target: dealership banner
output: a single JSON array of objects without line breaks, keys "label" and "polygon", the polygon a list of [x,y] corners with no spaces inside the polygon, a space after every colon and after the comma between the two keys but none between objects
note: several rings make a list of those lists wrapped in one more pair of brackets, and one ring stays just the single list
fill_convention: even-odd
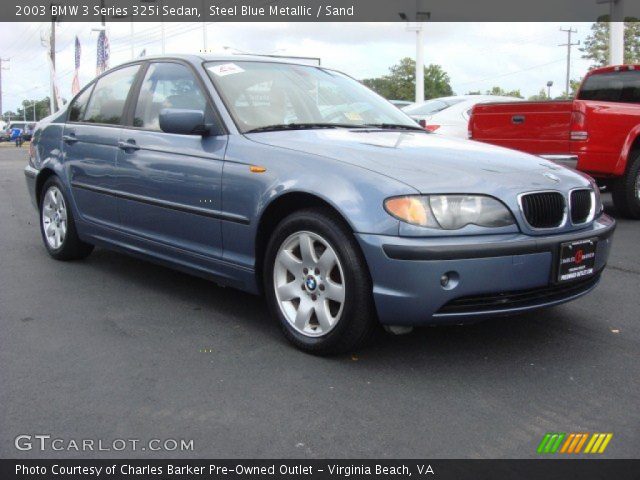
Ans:
[{"label": "dealership banner", "polygon": [[353,22],[430,21],[594,21],[610,13],[615,3],[615,15],[630,19],[640,18],[640,2],[636,0],[421,0],[182,0],[67,0],[63,2],[52,2],[48,0],[7,0],[0,12],[0,21],[48,21],[81,22],[94,21],[117,22],[175,21],[214,22],[299,21],[320,22],[349,21]]},{"label": "dealership banner", "polygon": [[543,479],[547,480],[578,478],[582,480],[603,479],[629,480],[638,478],[640,460],[571,460],[561,461],[539,460],[121,460],[48,460],[0,460],[0,476],[3,480],[16,479],[120,479],[139,480],[179,478],[184,479],[307,479],[321,480],[328,479],[372,480],[377,479],[428,479],[451,480],[512,479],[524,480]]}]

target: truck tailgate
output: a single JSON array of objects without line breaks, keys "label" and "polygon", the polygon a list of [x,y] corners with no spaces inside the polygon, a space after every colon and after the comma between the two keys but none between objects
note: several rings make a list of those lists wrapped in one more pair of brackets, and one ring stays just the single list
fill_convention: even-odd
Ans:
[{"label": "truck tailgate", "polygon": [[474,107],[469,123],[469,131],[472,139],[501,146],[539,155],[569,155],[571,150],[570,139],[570,125],[572,113],[572,101],[549,101],[547,102],[519,102],[507,103],[479,104]]}]

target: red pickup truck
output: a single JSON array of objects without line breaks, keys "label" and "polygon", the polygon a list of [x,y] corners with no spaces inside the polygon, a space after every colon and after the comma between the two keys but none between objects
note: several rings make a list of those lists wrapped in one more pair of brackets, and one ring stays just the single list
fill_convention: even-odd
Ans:
[{"label": "red pickup truck", "polygon": [[600,185],[611,190],[616,209],[625,216],[640,220],[640,64],[604,67],[590,71],[585,77],[574,101],[552,101],[479,104],[474,107],[469,122],[469,138],[480,141],[528,152],[580,170],[597,179]]}]

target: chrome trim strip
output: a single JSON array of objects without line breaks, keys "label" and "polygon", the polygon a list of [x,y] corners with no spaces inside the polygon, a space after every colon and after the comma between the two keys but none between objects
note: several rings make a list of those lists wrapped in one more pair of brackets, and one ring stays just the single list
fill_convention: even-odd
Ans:
[{"label": "chrome trim strip", "polygon": [[539,154],[540,157],[558,164],[572,168],[576,169],[579,159],[577,155],[563,154]]},{"label": "chrome trim strip", "polygon": [[71,182],[72,187],[112,196],[119,198],[138,202],[160,207],[208,217],[248,225],[251,221],[246,217],[229,213],[176,203],[152,198],[140,195],[132,194],[100,187],[89,185],[79,182]]}]

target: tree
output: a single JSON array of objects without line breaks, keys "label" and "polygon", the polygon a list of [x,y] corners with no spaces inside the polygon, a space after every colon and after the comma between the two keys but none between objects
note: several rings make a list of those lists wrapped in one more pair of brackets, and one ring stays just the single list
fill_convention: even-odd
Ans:
[{"label": "tree", "polygon": [[[361,82],[384,97],[389,99],[414,101],[415,97],[415,61],[409,57],[405,57],[397,64],[390,67],[389,74],[380,77],[365,79]],[[431,64],[424,69],[424,87],[426,99],[439,97],[453,95],[453,91],[450,85],[450,79],[447,73],[438,65]]]},{"label": "tree", "polygon": [[[579,50],[583,53],[582,58],[588,59],[592,60],[592,68],[604,66],[609,63],[609,30],[608,15],[599,18],[598,22],[592,24],[590,35],[585,39],[584,46]],[[624,63],[629,64],[640,63],[640,20],[636,18],[626,17],[624,25],[624,39],[625,43],[624,58]]]},{"label": "tree", "polygon": [[498,86],[494,86],[491,90],[488,90],[484,93],[487,95],[502,96],[506,96],[519,98],[523,98],[523,97],[519,89],[510,91],[505,90]]},{"label": "tree", "polygon": [[539,92],[538,94],[530,96],[528,99],[530,101],[541,101],[550,100],[550,97],[549,97],[545,88],[542,88]]},{"label": "tree", "polygon": [[[34,121],[33,105],[33,101],[29,100],[23,100],[21,108],[18,108],[16,114],[14,114],[16,120],[21,120],[25,118],[25,113],[27,121]],[[50,109],[49,96],[39,100],[35,100],[35,104],[36,116],[37,120],[41,120],[50,114]]]}]

